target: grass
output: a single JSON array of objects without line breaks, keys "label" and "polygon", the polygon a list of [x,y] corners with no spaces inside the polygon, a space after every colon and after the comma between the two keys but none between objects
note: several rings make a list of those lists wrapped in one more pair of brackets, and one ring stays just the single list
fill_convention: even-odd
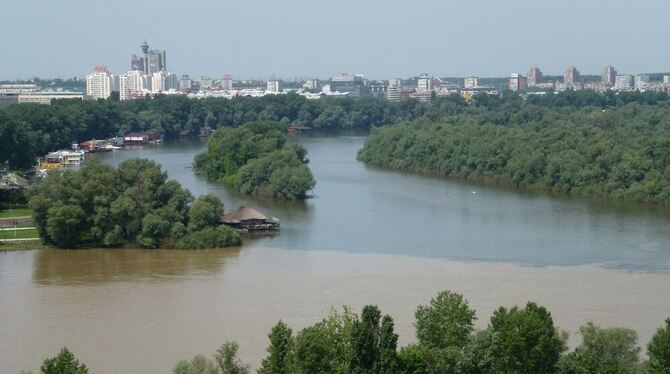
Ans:
[{"label": "grass", "polygon": [[18,238],[16,239],[25,238],[37,238],[39,237],[38,233],[36,229],[32,229],[28,230],[18,230],[16,231],[12,230],[0,231],[0,239],[11,239]]},{"label": "grass", "polygon": [[0,218],[20,217],[25,216],[31,216],[32,214],[32,209],[28,208],[19,208],[15,209],[9,209],[0,211]]}]

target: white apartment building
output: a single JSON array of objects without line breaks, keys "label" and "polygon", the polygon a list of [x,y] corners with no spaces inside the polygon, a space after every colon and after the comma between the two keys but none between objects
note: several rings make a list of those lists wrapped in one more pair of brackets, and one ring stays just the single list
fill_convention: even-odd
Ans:
[{"label": "white apartment building", "polygon": [[431,78],[424,76],[423,76],[418,79],[417,84],[417,91],[425,92],[427,91],[431,91],[432,87],[432,85]]},{"label": "white apartment building", "polygon": [[390,79],[386,94],[387,98],[387,100],[392,101],[400,101],[402,98],[402,81],[399,79]]},{"label": "white apartment building", "polygon": [[86,94],[94,99],[106,99],[110,97],[114,86],[114,78],[105,66],[95,67],[95,72],[86,76]]},{"label": "white apartment building", "polygon": [[633,81],[632,76],[628,75],[617,75],[615,79],[615,80],[614,90],[631,90],[633,86]]},{"label": "white apartment building", "polygon": [[119,76],[119,84],[120,100],[127,100],[131,99],[135,96],[142,93],[146,88],[146,78],[142,71],[133,70],[135,71],[129,71],[125,74]]},{"label": "white apartment building", "polygon": [[276,93],[280,92],[279,81],[275,80],[269,80],[271,81],[267,81],[266,90],[266,92],[272,93]]},{"label": "white apartment building", "polygon": [[478,78],[473,76],[472,76],[464,79],[464,88],[472,88],[479,87]]},{"label": "white apartment building", "polygon": [[640,90],[644,90],[648,88],[650,84],[650,79],[649,75],[641,74],[635,76],[635,89]]},{"label": "white apartment building", "polygon": [[158,93],[167,92],[171,90],[178,90],[178,80],[175,74],[163,71],[154,73],[151,77],[151,93]]}]

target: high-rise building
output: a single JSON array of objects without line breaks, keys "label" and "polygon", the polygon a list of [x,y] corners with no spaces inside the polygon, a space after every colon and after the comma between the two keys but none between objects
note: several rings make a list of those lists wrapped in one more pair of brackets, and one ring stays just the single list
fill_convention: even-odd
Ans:
[{"label": "high-rise building", "polygon": [[663,78],[663,83],[666,84],[670,84],[670,75],[664,75]]},{"label": "high-rise building", "polygon": [[628,75],[617,75],[615,79],[615,80],[614,90],[632,90],[633,80],[632,76]]},{"label": "high-rise building", "polygon": [[233,89],[233,80],[231,75],[227,74],[226,74],[222,77],[221,82],[221,89],[227,91],[229,91]]},{"label": "high-rise building", "polygon": [[166,51],[155,49],[150,51],[148,43],[145,40],[141,46],[142,52],[142,56],[134,55],[131,56],[131,70],[136,70],[144,72],[145,75],[151,76],[155,73],[161,71],[166,71]]},{"label": "high-rise building", "polygon": [[354,97],[365,97],[369,96],[369,88],[363,75],[357,74],[358,75],[344,74],[339,75],[331,78],[330,88],[330,92],[349,93],[349,96]]},{"label": "high-rise building", "polygon": [[576,67],[575,67],[571,65],[567,69],[564,75],[564,84],[569,87],[575,86],[579,83],[581,79],[580,74]]},{"label": "high-rise building", "polygon": [[193,82],[189,75],[182,75],[178,82],[179,90],[179,91],[184,92],[191,92],[193,88]]},{"label": "high-rise building", "polygon": [[114,79],[112,75],[108,70],[106,66],[96,66],[95,71],[87,76],[86,79],[87,95],[95,99],[106,99],[110,97],[114,86]]},{"label": "high-rise building", "polygon": [[392,101],[400,101],[402,98],[402,81],[399,79],[390,79],[386,94],[387,100]]},{"label": "high-rise building", "polygon": [[267,81],[266,88],[266,92],[273,93],[278,93],[280,92],[280,88],[279,81],[275,80],[269,80],[271,81]]},{"label": "high-rise building", "polygon": [[201,76],[200,83],[200,90],[207,90],[211,89],[213,85],[213,81],[212,77],[208,75],[203,75],[205,76]]},{"label": "high-rise building", "polygon": [[514,91],[521,91],[526,89],[527,87],[527,79],[520,74],[518,73],[511,73],[509,78],[508,81],[508,89]]},{"label": "high-rise building", "polygon": [[472,76],[464,79],[464,88],[472,88],[479,87],[478,78],[473,76]]},{"label": "high-rise building", "polygon": [[179,83],[177,78],[175,74],[163,71],[154,73],[151,77],[151,91],[154,93],[158,93],[167,92],[171,90],[177,90],[179,87]]},{"label": "high-rise building", "polygon": [[133,70],[119,76],[119,96],[120,100],[128,100],[140,94],[147,88],[146,79],[142,71],[137,70]]},{"label": "high-rise building", "polygon": [[606,87],[610,87],[614,86],[617,74],[617,72],[613,66],[609,65],[605,67],[601,76],[601,80],[602,84]]},{"label": "high-rise building", "polygon": [[431,91],[432,89],[432,82],[430,77],[426,74],[422,74],[417,81],[417,91],[420,92],[424,92]]},{"label": "high-rise building", "polygon": [[543,82],[543,75],[540,69],[534,66],[529,69],[527,80],[529,88],[530,87],[536,86],[541,83]]},{"label": "high-rise building", "polygon": [[650,83],[650,79],[649,75],[643,74],[639,74],[635,76],[635,89],[638,90],[645,90],[649,87]]}]

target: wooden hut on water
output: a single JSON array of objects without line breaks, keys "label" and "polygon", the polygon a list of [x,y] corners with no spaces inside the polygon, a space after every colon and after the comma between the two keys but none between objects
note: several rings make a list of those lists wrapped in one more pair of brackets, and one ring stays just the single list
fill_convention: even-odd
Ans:
[{"label": "wooden hut on water", "polygon": [[246,203],[243,203],[240,207],[226,214],[222,218],[222,223],[235,228],[239,229],[252,231],[267,230],[275,230],[279,229],[279,220],[273,217],[269,217],[269,218],[255,209],[248,207]]}]

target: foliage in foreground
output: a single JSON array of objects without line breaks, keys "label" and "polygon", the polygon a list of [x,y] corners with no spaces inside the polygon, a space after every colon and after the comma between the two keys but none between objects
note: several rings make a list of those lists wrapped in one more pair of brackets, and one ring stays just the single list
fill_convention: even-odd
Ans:
[{"label": "foliage in foreground", "polygon": [[497,184],[585,196],[603,197],[668,204],[670,200],[670,103],[664,102],[656,105],[629,104],[604,110],[592,107],[576,110],[565,108],[549,108],[526,103],[507,105],[491,109],[478,109],[445,118],[408,123],[374,129],[357,158],[370,166],[435,174]]},{"label": "foliage in foreground", "polygon": [[[597,374],[603,373],[622,374],[636,373],[657,374],[670,374],[670,317],[657,331],[647,346],[649,359],[641,363],[636,332],[625,328],[601,328],[590,321],[579,330],[583,341],[574,351],[566,352],[567,337],[555,327],[550,313],[543,307],[529,301],[525,307],[499,308],[494,312],[486,329],[477,331],[473,329],[475,313],[462,295],[448,291],[442,291],[426,305],[418,307],[415,314],[418,342],[398,349],[398,336],[394,331],[393,319],[372,305],[365,306],[359,316],[346,307],[342,312],[333,311],[324,319],[295,333],[281,319],[270,331],[266,358],[262,360],[258,374],[325,374],[329,373],[386,374],[427,374],[450,373],[477,374],[518,373]],[[173,369],[173,374],[248,374],[251,368],[237,357],[238,345],[234,342],[226,342],[217,351],[211,360],[199,354],[190,360],[180,360]],[[64,347],[59,355],[44,361],[41,372],[45,374],[86,374],[89,370]]]},{"label": "foliage in foreground", "polygon": [[312,190],[316,183],[308,166],[307,153],[303,147],[295,145],[286,145],[286,137],[277,123],[250,123],[238,128],[224,128],[217,130],[209,140],[207,150],[194,158],[195,170],[212,181],[222,182],[233,186],[239,191],[246,194],[261,194],[283,199],[294,199],[305,198],[308,191]]},{"label": "foliage in foreground", "polygon": [[572,352],[566,352],[567,335],[556,328],[551,315],[545,308],[532,302],[527,303],[525,307],[499,308],[494,312],[486,329],[475,331],[473,325],[476,315],[462,295],[444,290],[428,303],[417,308],[415,325],[418,342],[398,349],[393,319],[372,305],[365,306],[359,317],[346,307],[342,313],[333,311],[325,319],[294,334],[292,329],[281,320],[274,326],[269,335],[268,355],[262,362],[258,372],[264,374],[310,373],[411,374],[465,373],[469,374],[526,373],[592,374],[601,373],[670,373],[670,318],[655,334],[648,346],[649,360],[643,363],[639,360],[640,349],[637,345],[637,333],[627,328],[602,328],[590,322],[581,328],[582,343]]},{"label": "foliage in foreground", "polygon": [[169,247],[190,248],[216,248],[240,244],[239,233],[229,228],[219,226],[219,219],[223,212],[223,205],[220,199],[209,194],[194,200],[191,194],[176,181],[168,181],[167,176],[155,162],[143,159],[132,159],[124,162],[117,168],[95,162],[88,162],[79,170],[68,170],[61,173],[53,172],[41,180],[31,192],[30,203],[33,213],[33,222],[45,243],[65,248],[84,246],[120,247],[129,244],[135,244],[147,248]]}]

